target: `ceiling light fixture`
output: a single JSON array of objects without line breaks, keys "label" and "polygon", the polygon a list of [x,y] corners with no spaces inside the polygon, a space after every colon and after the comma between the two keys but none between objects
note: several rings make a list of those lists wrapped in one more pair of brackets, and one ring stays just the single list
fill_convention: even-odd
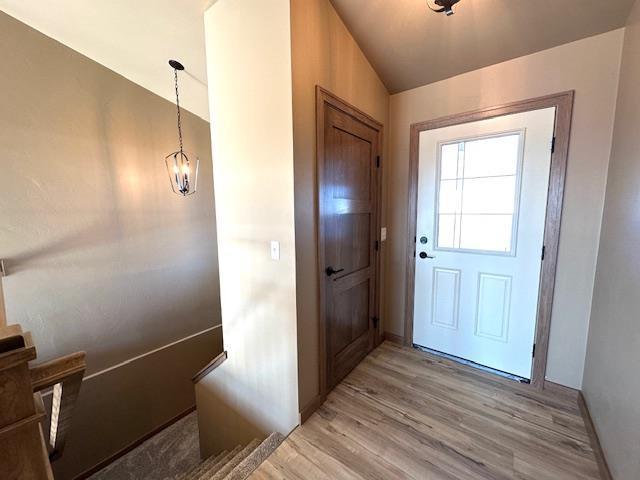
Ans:
[{"label": "ceiling light fixture", "polygon": [[185,196],[190,195],[196,192],[199,160],[196,156],[195,162],[190,160],[183,149],[183,143],[181,121],[181,111],[179,102],[178,81],[178,71],[183,71],[184,67],[181,63],[175,60],[169,60],[169,65],[174,69],[174,80],[176,97],[177,115],[177,123],[179,142],[179,150],[170,154],[165,157],[165,163],[169,176],[173,192],[179,195]]},{"label": "ceiling light fixture", "polygon": [[450,16],[454,14],[453,6],[461,0],[433,0],[434,6],[432,7],[430,0],[426,0],[427,2],[427,6],[433,11],[437,13],[446,13],[447,16]]}]

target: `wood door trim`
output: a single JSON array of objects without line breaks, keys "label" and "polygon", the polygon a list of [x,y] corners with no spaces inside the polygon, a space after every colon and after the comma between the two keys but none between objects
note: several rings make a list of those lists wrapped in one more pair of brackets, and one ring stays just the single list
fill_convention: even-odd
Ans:
[{"label": "wood door trim", "polygon": [[[328,365],[327,352],[327,321],[325,309],[326,294],[324,273],[322,269],[325,264],[325,242],[321,195],[324,180],[322,174],[324,164],[325,116],[325,110],[328,105],[348,115],[370,127],[378,132],[378,154],[380,158],[380,165],[377,169],[377,185],[378,195],[376,209],[376,237],[379,246],[381,242],[380,236],[382,189],[382,172],[383,124],[364,112],[333,94],[320,86],[316,86],[316,198],[318,259],[319,317],[319,395],[312,402],[313,411],[305,411],[307,418],[320,405],[328,393],[327,384],[327,369]],[[377,249],[375,264],[375,308],[376,316],[380,319],[380,249]],[[382,341],[382,329],[381,322],[378,322],[375,345]]]},{"label": "wood door trim", "polygon": [[413,331],[413,308],[415,285],[415,258],[414,254],[417,216],[418,175],[419,157],[419,138],[420,132],[513,114],[552,107],[556,107],[556,117],[554,131],[555,147],[552,153],[544,234],[545,257],[542,264],[535,341],[535,352],[532,371],[531,386],[537,390],[543,390],[546,370],[549,341],[552,305],[556,273],[561,220],[573,106],[574,90],[443,117],[413,124],[410,128],[410,155],[408,201],[406,280],[404,344],[412,347]]}]

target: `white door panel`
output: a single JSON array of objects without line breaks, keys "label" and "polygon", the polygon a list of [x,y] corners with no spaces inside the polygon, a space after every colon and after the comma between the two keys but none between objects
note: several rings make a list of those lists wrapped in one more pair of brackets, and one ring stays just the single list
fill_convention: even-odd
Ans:
[{"label": "white door panel", "polygon": [[433,268],[433,274],[432,309],[431,316],[431,320],[434,325],[447,328],[454,330],[458,330],[460,282],[461,271],[441,268]]},{"label": "white door panel", "polygon": [[476,311],[475,335],[508,343],[508,335],[510,315],[512,277],[511,276],[480,273],[478,277],[478,289]]},{"label": "white door panel", "polygon": [[532,350],[534,340],[552,141],[555,118],[555,107],[486,120],[420,132],[414,313],[414,343],[525,378],[531,378]]}]

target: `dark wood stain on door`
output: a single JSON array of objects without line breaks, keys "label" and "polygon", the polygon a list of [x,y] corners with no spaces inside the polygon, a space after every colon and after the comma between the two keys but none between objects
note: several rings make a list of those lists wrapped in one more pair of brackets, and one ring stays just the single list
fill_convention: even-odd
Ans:
[{"label": "dark wood stain on door", "polygon": [[382,125],[318,87],[317,93],[318,121],[318,147],[319,267],[321,298],[320,321],[321,361],[321,396],[343,379],[374,347],[378,336],[378,267],[380,178],[379,159],[381,147]]}]

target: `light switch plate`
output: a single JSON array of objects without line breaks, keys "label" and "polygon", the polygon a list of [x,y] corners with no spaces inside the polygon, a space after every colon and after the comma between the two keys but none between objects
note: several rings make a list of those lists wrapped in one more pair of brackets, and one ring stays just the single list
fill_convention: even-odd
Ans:
[{"label": "light switch plate", "polygon": [[387,238],[387,229],[386,227],[382,227],[381,230],[381,241],[385,241]]},{"label": "light switch plate", "polygon": [[274,260],[280,260],[280,246],[279,241],[272,240],[270,243],[271,259]]}]

